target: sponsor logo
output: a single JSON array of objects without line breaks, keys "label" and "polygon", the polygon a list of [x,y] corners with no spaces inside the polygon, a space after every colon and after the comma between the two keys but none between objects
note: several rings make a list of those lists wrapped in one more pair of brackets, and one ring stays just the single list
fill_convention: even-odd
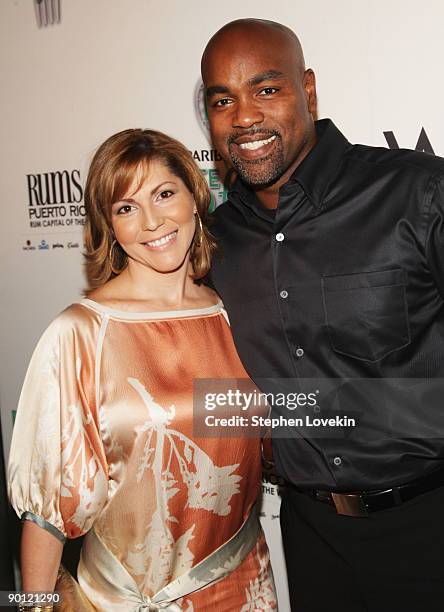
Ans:
[{"label": "sponsor logo", "polygon": [[60,23],[61,19],[60,0],[34,0],[34,5],[38,27],[43,27],[57,23]]},{"label": "sponsor logo", "polygon": [[[435,155],[434,151],[424,127],[422,127],[415,147],[414,149],[419,152],[424,152],[429,153]],[[399,145],[393,131],[384,131],[383,133],[388,145],[390,149],[400,149]]]},{"label": "sponsor logo", "polygon": [[211,139],[209,125],[207,109],[205,95],[205,90],[204,85],[201,79],[199,79],[196,85],[194,95],[194,104],[196,116],[199,124],[202,130],[208,141]]},{"label": "sponsor logo", "polygon": [[35,251],[36,249],[36,247],[32,245],[31,240],[27,239],[29,240],[26,240],[25,245],[22,246],[22,250],[27,251]]},{"label": "sponsor logo", "polygon": [[[222,163],[223,159],[218,151],[214,149],[196,149],[190,151],[194,160],[198,163],[204,164],[205,163],[214,164],[214,167],[209,166],[200,169],[206,179],[210,188],[211,194],[211,201],[209,209],[213,211],[216,207],[227,199],[228,185],[225,165]],[[194,104],[196,117],[201,128],[209,143],[211,139],[204,85],[200,78],[196,85],[194,93]]]},{"label": "sponsor logo", "polygon": [[71,171],[66,170],[32,174],[26,174],[28,199],[27,208],[30,229],[43,228],[68,228],[73,229],[77,226],[83,226],[85,222],[85,208],[83,204],[83,189],[79,170],[75,169]]},{"label": "sponsor logo", "polygon": [[224,202],[227,198],[228,190],[228,186],[222,181],[220,176],[218,172],[215,168],[201,168],[201,171],[207,181],[210,189],[211,195],[211,200],[209,210],[211,212],[219,205]]},{"label": "sponsor logo", "polygon": [[217,150],[213,149],[207,150],[206,148],[201,150],[194,150],[190,151],[194,160],[198,162],[219,162],[223,159]]},{"label": "sponsor logo", "polygon": [[[269,517],[272,521],[280,518],[280,514],[276,514],[270,513],[272,514],[268,514],[264,511],[261,511],[259,514],[260,518],[265,518]],[[263,493],[267,493],[268,492],[264,490],[264,486],[263,488]]]},{"label": "sponsor logo", "polygon": [[77,242],[68,242],[67,245],[68,249],[77,248],[79,248],[79,243]]},{"label": "sponsor logo", "polygon": [[63,250],[64,246],[64,245],[60,243],[53,243],[52,246],[53,249],[62,248]]},{"label": "sponsor logo", "polygon": [[49,250],[49,244],[45,241],[47,240],[42,239],[39,245],[38,246],[38,250]]}]

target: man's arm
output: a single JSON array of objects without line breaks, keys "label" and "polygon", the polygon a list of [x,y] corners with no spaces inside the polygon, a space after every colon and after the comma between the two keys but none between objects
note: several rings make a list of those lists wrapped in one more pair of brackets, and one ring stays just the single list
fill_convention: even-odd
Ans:
[{"label": "man's arm", "polygon": [[444,176],[435,177],[435,183],[432,189],[427,223],[427,227],[425,247],[425,252],[428,264],[442,298],[444,301]]}]

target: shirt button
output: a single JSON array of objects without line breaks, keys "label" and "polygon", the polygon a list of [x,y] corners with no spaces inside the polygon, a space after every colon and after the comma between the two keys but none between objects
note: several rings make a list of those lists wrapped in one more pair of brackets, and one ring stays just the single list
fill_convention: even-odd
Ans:
[{"label": "shirt button", "polygon": [[340,466],[342,463],[342,459],[338,456],[334,458],[333,462],[335,466]]},{"label": "shirt button", "polygon": [[285,238],[283,233],[280,233],[276,234],[276,239],[278,242],[282,242],[284,239]]},{"label": "shirt button", "polygon": [[303,357],[304,353],[304,351],[302,347],[298,347],[295,352],[297,357],[299,358]]},{"label": "shirt button", "polygon": [[286,290],[282,290],[280,293],[280,297],[283,299],[286,299],[288,296],[288,292]]}]

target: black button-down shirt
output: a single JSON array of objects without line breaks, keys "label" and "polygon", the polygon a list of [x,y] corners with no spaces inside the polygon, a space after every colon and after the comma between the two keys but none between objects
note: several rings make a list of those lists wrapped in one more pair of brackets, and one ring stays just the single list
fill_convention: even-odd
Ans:
[{"label": "black button-down shirt", "polygon": [[[227,308],[238,352],[252,379],[424,379],[444,377],[444,159],[407,150],[393,150],[350,144],[329,119],[316,122],[317,143],[280,191],[277,210],[266,210],[247,186],[238,179],[229,194],[228,201],[215,210],[214,232],[222,249],[212,268],[211,280]],[[444,465],[444,428],[439,418],[444,411],[444,390],[441,410],[435,396],[430,397],[428,384],[421,385],[411,394],[404,388],[381,422],[343,429],[341,435],[309,436],[306,430],[296,431],[292,437],[272,441],[278,472],[294,484],[305,487],[336,490],[370,490],[407,482]],[[357,386],[348,401],[364,419],[371,413],[366,385]],[[403,426],[396,426],[396,413],[402,417]]]}]

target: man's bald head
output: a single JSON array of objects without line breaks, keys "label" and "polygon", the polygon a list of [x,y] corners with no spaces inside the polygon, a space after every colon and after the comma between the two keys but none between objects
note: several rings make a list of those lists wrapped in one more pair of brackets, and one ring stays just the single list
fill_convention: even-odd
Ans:
[{"label": "man's bald head", "polygon": [[201,63],[202,76],[204,76],[206,66],[212,55],[213,52],[228,45],[234,53],[236,49],[236,43],[243,41],[250,45],[262,44],[265,42],[278,48],[290,58],[298,75],[303,75],[305,68],[305,62],[302,47],[298,38],[294,32],[286,26],[276,22],[267,20],[250,18],[245,18],[232,21],[221,27],[211,38],[207,44],[203,53]]}]

